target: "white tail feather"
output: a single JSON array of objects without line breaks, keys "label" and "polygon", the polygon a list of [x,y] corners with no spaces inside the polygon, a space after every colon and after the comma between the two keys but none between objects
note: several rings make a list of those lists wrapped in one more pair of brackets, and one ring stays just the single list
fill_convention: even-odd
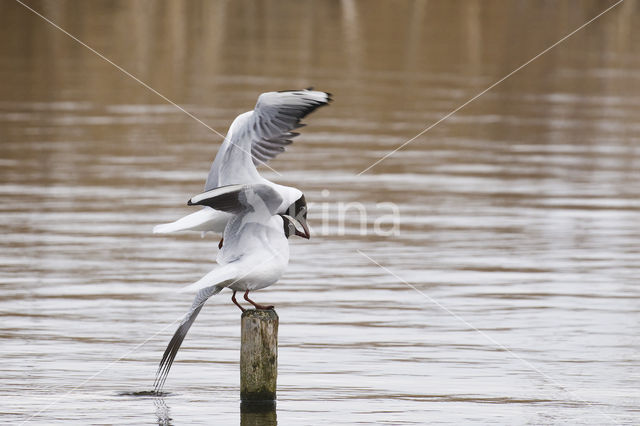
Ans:
[{"label": "white tail feather", "polygon": [[162,234],[183,231],[211,232],[218,233],[222,233],[229,219],[230,215],[227,213],[219,211],[207,207],[183,217],[173,222],[164,224],[156,225],[153,229],[153,233],[158,233]]}]

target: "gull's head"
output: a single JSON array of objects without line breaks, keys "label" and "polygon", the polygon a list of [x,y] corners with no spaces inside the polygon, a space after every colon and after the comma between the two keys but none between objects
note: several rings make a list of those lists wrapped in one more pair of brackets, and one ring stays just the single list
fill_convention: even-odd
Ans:
[{"label": "gull's head", "polygon": [[[287,226],[293,226],[295,232],[286,235],[296,235],[308,239],[310,238],[310,233],[307,221],[307,206],[305,198],[303,194],[292,204],[289,207],[286,214],[282,215],[285,225],[285,234]],[[286,225],[288,221],[290,225]]]},{"label": "gull's head", "polygon": [[297,220],[289,215],[281,214],[280,217],[282,218],[283,222],[285,236],[288,238],[293,235],[300,236],[304,238],[309,238],[308,234]]}]

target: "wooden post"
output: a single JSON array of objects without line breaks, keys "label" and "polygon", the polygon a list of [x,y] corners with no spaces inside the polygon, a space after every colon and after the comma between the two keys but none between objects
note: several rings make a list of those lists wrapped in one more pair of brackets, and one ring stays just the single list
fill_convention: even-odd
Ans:
[{"label": "wooden post", "polygon": [[277,363],[277,346],[278,316],[274,310],[247,310],[242,314],[241,323],[241,344],[240,367],[241,376],[240,385],[240,394],[242,403],[275,401],[276,397]]}]

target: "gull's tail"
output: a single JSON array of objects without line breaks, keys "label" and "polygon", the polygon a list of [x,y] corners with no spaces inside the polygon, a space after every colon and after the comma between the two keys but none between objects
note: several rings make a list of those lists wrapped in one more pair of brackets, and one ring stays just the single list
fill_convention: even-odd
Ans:
[{"label": "gull's tail", "polygon": [[168,375],[170,369],[178,351],[188,331],[195,320],[205,302],[212,296],[220,292],[225,287],[216,285],[201,289],[198,293],[189,312],[182,321],[180,325],[174,334],[165,351],[161,360],[156,374],[156,378],[154,384],[154,392],[157,394],[161,392]]},{"label": "gull's tail", "polygon": [[229,214],[209,208],[203,208],[203,209],[183,217],[173,222],[157,225],[153,229],[153,233],[169,233],[183,231],[213,232],[222,233],[226,224],[229,219]]}]

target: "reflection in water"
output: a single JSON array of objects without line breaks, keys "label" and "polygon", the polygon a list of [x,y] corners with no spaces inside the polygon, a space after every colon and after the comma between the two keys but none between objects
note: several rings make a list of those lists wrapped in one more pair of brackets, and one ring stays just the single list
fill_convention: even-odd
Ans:
[{"label": "reflection in water", "polygon": [[[268,179],[302,188],[317,208],[309,213],[314,230],[322,227],[322,203],[362,203],[371,215],[381,202],[393,202],[400,211],[399,235],[375,235],[372,216],[361,236],[358,210],[346,216],[343,235],[329,219],[328,232],[307,242],[292,242],[292,260],[284,280],[266,290],[281,316],[277,418],[284,424],[428,423],[585,424],[637,423],[640,232],[640,61],[639,2],[625,2],[363,175],[359,172],[610,5],[600,0],[541,2],[484,1],[364,1],[316,2],[280,1],[33,1],[29,4],[221,132],[235,116],[251,107],[259,92],[312,86],[332,92],[336,102],[316,114],[289,151],[271,164],[282,176],[262,170]],[[115,390],[149,388],[172,327],[75,391],[75,387],[182,315],[192,299],[171,292],[201,277],[214,264],[217,240],[190,235],[152,236],[152,226],[189,213],[184,201],[200,191],[220,138],[18,5],[9,1],[0,3],[0,247],[0,296],[3,421],[17,424],[73,389],[30,423],[141,424],[157,416],[159,422],[235,424],[238,420],[239,321],[235,308],[213,301],[192,331],[175,363],[168,407],[156,410],[142,397],[114,395]],[[568,393],[357,253],[361,250],[561,384]]]},{"label": "reflection in water", "polygon": [[165,398],[161,397],[154,398],[154,403],[156,410],[157,424],[160,426],[171,426],[172,419],[170,416],[170,410],[166,403]]},{"label": "reflection in water", "polygon": [[[277,406],[276,401],[265,401],[259,402],[254,401],[250,402],[240,402],[240,426],[277,426]],[[157,419],[158,426],[169,426],[173,425],[169,407],[166,401],[165,397],[154,397],[153,401],[156,408],[155,414]]]},{"label": "reflection in water", "polygon": [[240,426],[277,426],[276,401],[252,402],[246,402],[242,401],[240,406],[241,414]]}]

